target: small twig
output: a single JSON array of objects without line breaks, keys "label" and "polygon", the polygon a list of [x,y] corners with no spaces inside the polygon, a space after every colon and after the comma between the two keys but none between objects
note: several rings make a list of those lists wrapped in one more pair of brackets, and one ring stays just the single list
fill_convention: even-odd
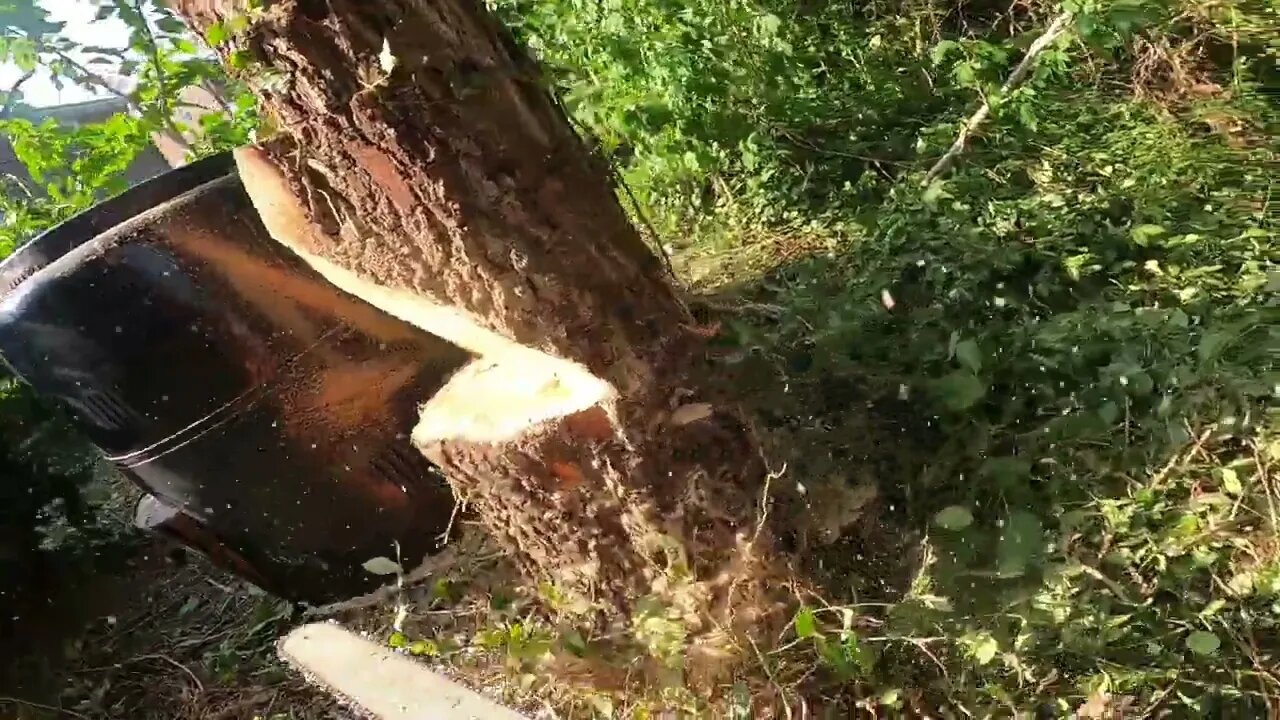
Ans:
[{"label": "small twig", "polygon": [[98,672],[106,670],[117,670],[127,665],[148,660],[157,660],[165,662],[183,671],[192,681],[201,695],[206,691],[203,684],[195,674],[185,665],[163,654],[145,654],[130,658],[122,662],[109,665],[85,668],[78,672]]},{"label": "small twig", "polygon": [[201,81],[199,86],[206,90],[214,99],[216,103],[220,105],[220,109],[229,115],[233,114],[234,107],[230,100],[226,97],[222,90],[215,82],[206,79]]},{"label": "small twig", "polygon": [[1141,716],[1143,718],[1152,717],[1156,711],[1168,695],[1172,693],[1175,688],[1175,685],[1169,685],[1154,696],[1151,702]]},{"label": "small twig", "polygon": [[148,659],[159,660],[168,663],[184,672],[192,681],[195,685],[199,694],[204,694],[205,690],[203,684],[195,674],[185,665],[163,654],[150,654],[138,656],[132,660],[138,661]]},{"label": "small twig", "polygon": [[1270,468],[1268,463],[1264,461],[1256,443],[1252,444],[1253,455],[1258,477],[1264,490],[1266,496],[1272,531],[1280,533],[1280,514],[1278,514],[1274,491],[1271,485]]},{"label": "small twig", "polygon": [[713,312],[728,314],[747,314],[751,313],[761,315],[773,320],[780,319],[787,314],[786,308],[777,305],[732,299],[726,300],[720,300],[705,296],[691,296],[686,299],[686,304],[692,307],[701,307]]},{"label": "small twig", "polygon": [[631,189],[611,161],[606,161],[610,172],[618,186],[622,188],[633,206],[633,210],[648,232],[664,264],[665,269],[672,279],[677,279],[670,255],[659,234]]},{"label": "small twig", "polygon": [[448,544],[454,525],[460,511],[460,508],[464,506],[466,502],[456,502],[453,508],[446,527],[442,533],[437,538],[437,542],[440,546],[444,546]]},{"label": "small twig", "polygon": [[218,582],[211,578],[205,578],[209,584],[228,594],[235,594],[236,590],[224,584]]},{"label": "small twig", "polygon": [[119,90],[104,78],[62,51],[54,49],[54,54],[80,75],[80,81],[84,83],[98,88],[126,101],[131,109],[137,112],[141,112],[141,108],[133,97],[129,94]]},{"label": "small twig", "polygon": [[[998,97],[1003,98],[1020,85],[1026,78],[1039,55],[1061,35],[1067,30],[1072,19],[1072,12],[1063,12],[1056,17],[1042,35],[1035,40],[1013,71],[999,90]],[[923,183],[927,185],[950,168],[965,148],[969,138],[991,113],[990,98],[984,100],[980,106],[964,124],[950,148],[926,173]]]},{"label": "small twig", "polygon": [[[788,467],[785,462],[777,472],[770,470],[766,460],[765,464],[766,474],[759,502],[759,512],[758,521],[750,544],[755,544],[763,530],[769,515],[771,484],[772,480],[783,477]],[[761,448],[760,453],[760,458],[764,461],[764,452]]]},{"label": "small twig", "polygon": [[949,673],[944,663],[928,648],[926,643],[919,639],[913,639],[909,641],[934,662],[940,670],[944,679],[950,684],[950,678]]},{"label": "small twig", "polygon": [[790,705],[787,692],[777,680],[769,663],[750,633],[745,634],[748,641],[752,648],[768,679],[778,693],[782,702],[787,718],[792,716]]},{"label": "small twig", "polygon": [[139,23],[145,34],[151,50],[151,63],[156,76],[156,82],[159,87],[157,95],[164,127],[166,131],[177,144],[186,152],[190,152],[190,146],[180,132],[174,121],[168,98],[168,92],[165,86],[167,77],[164,71],[160,53],[160,47],[144,11],[141,0],[134,0],[133,7],[138,16]]},{"label": "small twig", "polygon": [[1120,585],[1097,569],[1086,563],[1076,558],[1080,565],[1081,569],[1088,575],[1104,585],[1115,595],[1118,600],[1126,604],[1135,604]]},{"label": "small twig", "polygon": [[1216,427],[1210,427],[1201,433],[1195,441],[1190,450],[1184,453],[1175,453],[1157,473],[1151,480],[1149,484],[1151,488],[1158,488],[1172,471],[1177,467],[1190,459],[1199,450],[1212,434]]},{"label": "small twig", "polygon": [[14,704],[42,710],[46,710],[78,718],[87,718],[87,716],[74,711],[13,697],[5,696],[0,696],[0,704]]},{"label": "small twig", "polygon": [[[80,82],[101,89],[114,96],[125,101],[129,109],[140,116],[144,114],[142,107],[132,95],[121,91],[104,78],[62,51],[56,49],[52,51],[64,62],[78,73]],[[180,134],[171,129],[173,125],[172,118],[165,116],[164,121],[165,128],[163,133],[186,151],[191,147]]]}]

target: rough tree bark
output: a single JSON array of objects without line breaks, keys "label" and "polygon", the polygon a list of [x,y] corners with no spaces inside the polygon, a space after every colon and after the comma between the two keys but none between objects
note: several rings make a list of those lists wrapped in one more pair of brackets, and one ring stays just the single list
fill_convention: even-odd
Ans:
[{"label": "rough tree bark", "polygon": [[[765,468],[750,427],[732,406],[708,395],[700,378],[702,343],[669,278],[621,209],[602,165],[591,155],[539,78],[536,66],[476,0],[278,0],[250,14],[251,24],[217,52],[253,58],[246,72],[283,135],[240,156],[242,173],[268,228],[335,283],[368,301],[474,351],[479,359],[424,408],[414,442],[445,471],[456,491],[528,574],[597,600],[607,609],[629,612],[640,597],[671,593],[672,578],[687,577],[682,604],[707,621],[759,622],[747,608],[774,566],[767,529],[763,531]],[[240,13],[237,0],[173,0],[177,10],[201,32]]]}]

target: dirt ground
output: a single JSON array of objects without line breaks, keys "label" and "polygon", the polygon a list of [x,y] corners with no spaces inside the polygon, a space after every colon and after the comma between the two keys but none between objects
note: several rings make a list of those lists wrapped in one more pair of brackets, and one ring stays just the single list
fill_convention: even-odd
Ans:
[{"label": "dirt ground", "polygon": [[357,717],[275,659],[274,640],[294,620],[294,608],[208,566],[195,556],[175,555],[169,545],[137,538],[95,567],[74,577],[62,577],[44,585],[57,587],[15,619],[0,661],[0,718],[7,720],[42,720],[56,718],[117,718],[199,720],[294,720],[344,720]]}]

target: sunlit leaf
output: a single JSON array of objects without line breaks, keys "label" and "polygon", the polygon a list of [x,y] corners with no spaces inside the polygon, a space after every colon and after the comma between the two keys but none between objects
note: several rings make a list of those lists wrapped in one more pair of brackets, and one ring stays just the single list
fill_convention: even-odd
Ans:
[{"label": "sunlit leaf", "polygon": [[999,645],[995,638],[987,633],[978,633],[970,638],[968,644],[968,651],[971,658],[979,665],[985,665],[990,663],[996,656],[999,651]]},{"label": "sunlit leaf", "polygon": [[813,636],[817,633],[816,624],[816,619],[812,609],[803,606],[796,614],[794,620],[795,631],[798,638],[807,638]]},{"label": "sunlit leaf", "polygon": [[221,23],[213,23],[206,28],[205,34],[205,38],[209,45],[216,48],[220,46],[226,42],[229,36],[226,26]]},{"label": "sunlit leaf", "polygon": [[1237,472],[1231,468],[1228,467],[1220,469],[1219,474],[1222,490],[1227,493],[1234,496],[1239,496],[1243,494],[1243,486]]},{"label": "sunlit leaf", "polygon": [[1135,243],[1141,246],[1146,246],[1150,244],[1153,239],[1163,236],[1167,232],[1165,228],[1159,225],[1149,224],[1144,224],[1136,227],[1131,231],[1131,235]]}]

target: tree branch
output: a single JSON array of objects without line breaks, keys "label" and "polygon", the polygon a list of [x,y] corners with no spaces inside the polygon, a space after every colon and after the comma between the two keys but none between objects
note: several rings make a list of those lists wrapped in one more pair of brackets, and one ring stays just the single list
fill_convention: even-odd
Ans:
[{"label": "tree branch", "polygon": [[3,105],[0,109],[0,120],[8,119],[14,107],[22,85],[34,77],[37,71],[33,68],[32,70],[28,71],[18,79],[6,94]]},{"label": "tree branch", "polygon": [[[1067,30],[1072,19],[1072,12],[1063,12],[1056,17],[1040,37],[1036,39],[1002,86],[997,96],[1002,98],[1015,89],[1025,80],[1039,55],[1063,33]],[[926,173],[923,183],[927,185],[950,168],[965,148],[969,138],[990,114],[992,108],[988,97],[964,124],[950,148]]]},{"label": "tree branch", "polygon": [[61,50],[54,48],[52,52],[80,75],[82,82],[106,91],[110,94],[126,101],[131,109],[141,113],[141,108],[132,96],[119,90],[113,86],[104,78],[88,68]]},{"label": "tree branch", "polygon": [[[110,84],[107,80],[61,50],[53,49],[52,51],[71,68],[79,74],[82,82],[105,91],[112,95],[125,101],[130,110],[140,115],[144,114],[142,107],[132,95],[121,91]],[[166,115],[162,132],[167,137],[172,140],[185,150],[190,150],[190,145],[173,126],[172,119]]]},{"label": "tree branch", "polygon": [[150,47],[151,64],[155,73],[158,90],[157,97],[165,130],[188,152],[190,147],[173,121],[172,113],[168,101],[168,95],[166,85],[166,76],[160,54],[158,43],[143,9],[141,0],[134,0],[132,6],[138,17],[138,21],[146,36],[146,40]]}]

